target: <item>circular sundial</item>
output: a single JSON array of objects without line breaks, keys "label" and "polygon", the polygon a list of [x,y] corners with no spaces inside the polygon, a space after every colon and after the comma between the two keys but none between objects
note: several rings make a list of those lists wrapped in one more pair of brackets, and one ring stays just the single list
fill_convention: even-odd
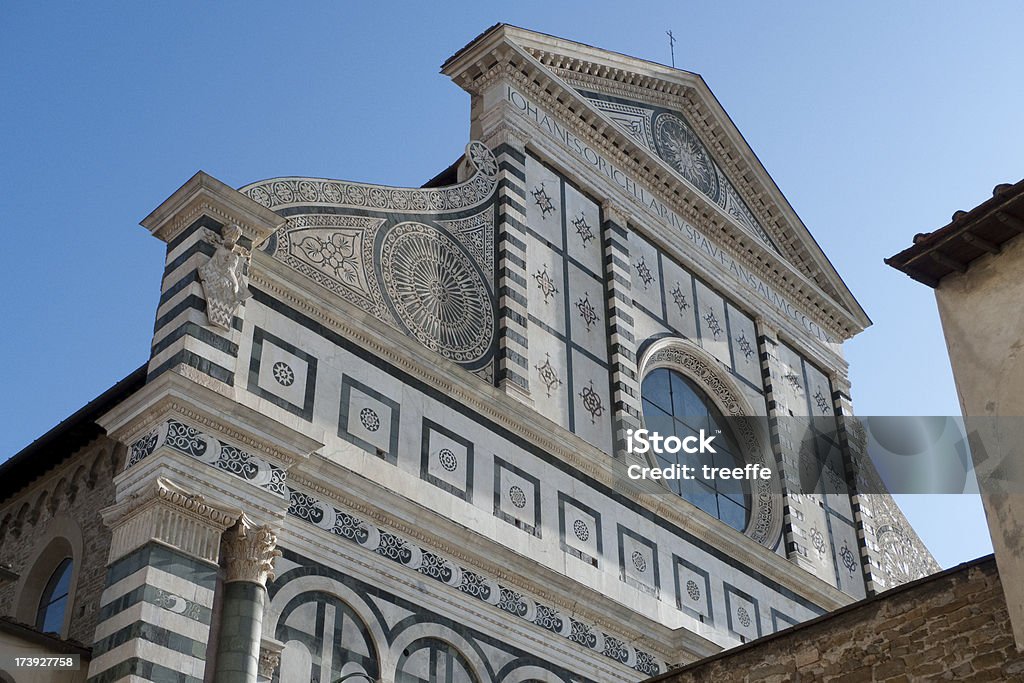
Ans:
[{"label": "circular sundial", "polygon": [[458,363],[471,364],[483,358],[489,350],[494,334],[494,319],[493,306],[481,274],[467,254],[447,235],[428,225],[410,222],[395,226],[384,238],[381,253],[381,273],[385,289],[402,324],[425,346]]}]

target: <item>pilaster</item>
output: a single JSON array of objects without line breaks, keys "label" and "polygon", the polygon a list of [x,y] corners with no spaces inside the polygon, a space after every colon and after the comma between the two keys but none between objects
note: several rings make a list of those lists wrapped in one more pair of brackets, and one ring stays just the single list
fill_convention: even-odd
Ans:
[{"label": "pilaster", "polygon": [[849,489],[862,570],[868,596],[886,589],[885,581],[878,582],[879,566],[873,555],[878,547],[869,496],[864,496],[858,487],[862,479],[858,475],[858,468],[868,463],[866,436],[863,427],[854,416],[848,378],[844,375],[833,375],[830,379],[833,388],[832,399],[837,425],[837,437],[846,467],[845,477]]},{"label": "pilaster", "polygon": [[141,222],[156,237],[168,243],[147,377],[152,379],[167,371],[176,371],[228,393],[233,385],[245,301],[249,296],[248,283],[251,251],[284,223],[284,219],[247,197],[203,172],[199,172]]},{"label": "pilaster", "polygon": [[498,163],[497,190],[497,285],[499,300],[499,314],[498,327],[499,341],[497,385],[509,395],[531,406],[530,394],[527,329],[528,321],[526,253],[525,162],[525,140],[503,121],[485,133],[481,139],[494,153]]},{"label": "pilaster", "polygon": [[157,476],[122,501],[102,511],[104,522],[113,529],[107,578],[94,640],[89,682],[102,683],[134,676],[149,680],[175,680],[198,683],[204,679],[218,569],[217,563],[222,532],[237,520],[242,511],[220,503],[214,503],[168,479]]},{"label": "pilaster", "polygon": [[806,500],[800,482],[800,460],[808,454],[800,452],[805,440],[796,428],[799,421],[783,407],[781,383],[785,381],[782,363],[778,354],[779,332],[768,324],[763,317],[756,319],[758,334],[758,348],[765,394],[770,443],[773,455],[780,473],[779,479],[783,495],[783,542],[786,556],[791,562],[813,574],[817,574],[817,569],[808,556],[809,542],[806,538],[804,504],[815,504],[810,500]]},{"label": "pilaster", "polygon": [[604,260],[611,380],[614,451],[616,457],[626,458],[626,432],[640,427],[642,423],[642,411],[636,342],[634,334],[633,304],[626,213],[616,204],[606,201],[602,207],[602,245]]}]

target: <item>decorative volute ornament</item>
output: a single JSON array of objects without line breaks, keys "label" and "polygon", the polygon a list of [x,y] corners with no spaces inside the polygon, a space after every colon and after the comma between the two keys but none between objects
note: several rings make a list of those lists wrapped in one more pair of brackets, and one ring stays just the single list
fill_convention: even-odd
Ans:
[{"label": "decorative volute ornament", "polygon": [[207,229],[205,239],[216,246],[216,251],[204,265],[199,268],[199,274],[207,304],[207,315],[210,324],[227,330],[231,329],[232,320],[238,305],[251,296],[248,286],[248,267],[251,256],[250,251],[237,243],[243,232],[237,224],[223,226],[220,236]]},{"label": "decorative volute ornament", "polygon": [[243,514],[235,525],[225,532],[223,545],[226,575],[225,583],[240,581],[255,583],[265,586],[268,579],[272,580],[275,576],[273,562],[276,557],[281,556],[281,552],[276,549],[277,535],[269,525],[255,526],[253,521]]}]

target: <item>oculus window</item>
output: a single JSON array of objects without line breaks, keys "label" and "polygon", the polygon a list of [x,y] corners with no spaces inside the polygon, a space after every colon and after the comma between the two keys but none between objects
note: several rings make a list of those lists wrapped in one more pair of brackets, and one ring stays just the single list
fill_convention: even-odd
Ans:
[{"label": "oculus window", "polygon": [[[698,436],[701,430],[715,437],[713,443],[715,453],[696,454],[663,452],[653,454],[657,467],[670,467],[674,465],[695,467],[698,474],[702,465],[724,468],[744,467],[745,460],[727,420],[706,393],[691,380],[680,373],[666,368],[658,368],[647,374],[642,385],[642,405],[646,428],[665,437],[674,435],[682,439],[689,436]],[[744,479],[713,479],[705,481],[698,477],[691,480],[664,480],[665,484],[676,493],[701,509],[740,531],[745,529],[750,518],[751,500],[749,483]]]}]

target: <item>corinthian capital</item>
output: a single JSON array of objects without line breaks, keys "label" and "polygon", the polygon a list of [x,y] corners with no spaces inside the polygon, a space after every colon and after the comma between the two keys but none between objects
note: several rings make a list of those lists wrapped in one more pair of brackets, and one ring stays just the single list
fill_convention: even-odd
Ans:
[{"label": "corinthian capital", "polygon": [[245,581],[265,585],[268,579],[272,580],[274,576],[273,560],[282,554],[276,549],[277,535],[269,525],[256,526],[247,516],[242,515],[236,524],[225,532],[223,547],[226,569],[225,582]]}]

